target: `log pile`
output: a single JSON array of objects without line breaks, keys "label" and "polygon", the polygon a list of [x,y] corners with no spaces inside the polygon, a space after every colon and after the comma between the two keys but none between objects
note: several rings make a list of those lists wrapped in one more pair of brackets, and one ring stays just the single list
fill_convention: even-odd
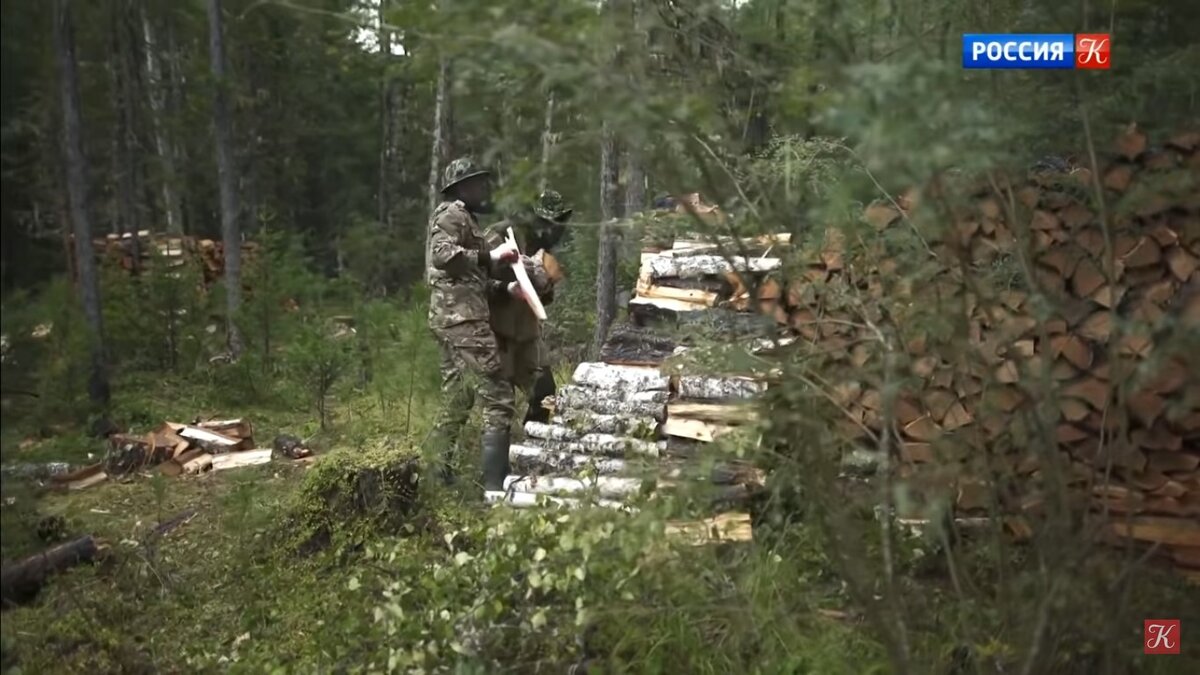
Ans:
[{"label": "log pile", "polygon": [[[148,230],[142,230],[137,233],[136,244],[132,233],[112,234],[93,240],[93,249],[100,258],[110,260],[125,270],[146,269],[157,261],[169,269],[185,266],[189,261],[195,261],[202,271],[205,286],[220,280],[224,272],[223,242],[189,236],[154,233]],[[243,242],[243,261],[257,254],[257,244],[253,242]],[[138,257],[135,261],[135,251]]]},{"label": "log pile", "polygon": [[[1200,352],[1200,132],[1182,133],[1157,146],[1132,124],[1120,137],[1097,177],[1084,167],[1057,173],[1035,172],[1021,180],[991,180],[974,191],[966,208],[932,209],[954,217],[941,234],[926,241],[932,270],[918,286],[898,275],[895,259],[874,243],[852,249],[832,231],[802,272],[785,283],[760,285],[757,297],[809,354],[820,353],[841,380],[828,395],[841,413],[840,426],[849,437],[865,439],[885,434],[880,325],[893,327],[903,354],[903,385],[892,406],[902,474],[919,488],[935,473],[962,515],[980,515],[997,506],[1007,512],[1038,513],[1048,470],[1032,451],[1035,408],[1053,390],[1056,411],[1049,430],[1069,471],[1063,480],[1098,513],[1110,516],[1110,534],[1160,546],[1179,568],[1200,577]],[[915,220],[925,215],[914,192],[867,206],[863,219],[878,230],[913,229]],[[953,319],[958,331],[955,343],[937,342],[926,329],[932,308]],[[987,276],[1007,264],[1017,271],[1018,282],[999,289]],[[1015,494],[1002,494],[994,478],[1001,474],[1020,486]],[[941,206],[950,199],[931,186],[924,195]],[[1103,191],[1106,212],[1095,202],[1095,188]]]},{"label": "log pile", "polygon": [[251,422],[244,419],[218,419],[187,424],[165,422],[158,428],[144,435],[114,433],[108,437],[108,449],[105,460],[50,477],[50,486],[62,490],[77,490],[89,488],[112,478],[120,478],[154,467],[167,476],[194,474],[266,463],[272,459],[272,449],[256,449]]},{"label": "log pile", "polygon": [[[644,365],[584,361],[577,367],[570,382],[544,403],[553,412],[549,423],[526,422],[524,442],[511,445],[510,464],[514,473],[505,481],[505,490],[486,494],[487,501],[525,508],[544,503],[572,506],[587,502],[629,510],[631,502],[697,479],[719,486],[717,493],[737,506],[753,491],[746,486],[761,484],[761,474],[736,462],[722,464],[704,476],[679,455],[667,429],[669,402],[675,395],[680,379],[663,374],[652,360],[655,353],[674,353],[665,339],[639,340],[633,331],[617,330],[603,352],[648,362]],[[672,531],[693,542],[742,541],[750,539],[749,516],[741,512],[726,512],[713,520],[673,523]]]}]

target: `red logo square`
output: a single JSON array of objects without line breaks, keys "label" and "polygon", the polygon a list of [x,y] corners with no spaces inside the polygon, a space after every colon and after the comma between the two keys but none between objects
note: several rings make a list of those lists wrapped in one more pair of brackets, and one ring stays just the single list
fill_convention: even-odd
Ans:
[{"label": "red logo square", "polygon": [[1143,644],[1145,654],[1180,654],[1181,646],[1181,623],[1179,619],[1145,619],[1144,623]]},{"label": "red logo square", "polygon": [[1075,69],[1110,69],[1110,48],[1111,42],[1109,34],[1075,34]]}]

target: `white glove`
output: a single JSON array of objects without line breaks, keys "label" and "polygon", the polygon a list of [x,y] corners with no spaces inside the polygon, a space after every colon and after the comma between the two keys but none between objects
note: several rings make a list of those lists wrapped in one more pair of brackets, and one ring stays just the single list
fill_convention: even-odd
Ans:
[{"label": "white glove", "polygon": [[490,251],[489,254],[490,258],[493,263],[500,262],[513,262],[518,260],[520,256],[518,248],[511,242],[506,241]]}]

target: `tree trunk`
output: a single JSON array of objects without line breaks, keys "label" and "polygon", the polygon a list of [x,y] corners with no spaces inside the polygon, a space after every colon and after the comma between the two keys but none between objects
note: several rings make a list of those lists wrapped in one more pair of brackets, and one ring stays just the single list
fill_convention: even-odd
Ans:
[{"label": "tree trunk", "polygon": [[[0,581],[0,598],[5,608],[26,603],[34,599],[51,574],[62,571],[82,562],[92,562],[103,548],[90,534],[56,546],[18,561],[5,564]],[[57,0],[64,3],[70,0]]]},{"label": "tree trunk", "polygon": [[211,72],[215,83],[213,106],[213,116],[216,146],[225,276],[227,338],[229,351],[234,359],[239,358],[243,350],[243,342],[236,321],[241,302],[241,246],[238,186],[233,148],[232,122],[228,99],[229,83],[227,79],[223,36],[221,0],[208,0],[209,39]]},{"label": "tree trunk", "polygon": [[[439,60],[439,69],[436,87],[433,136],[431,152],[429,182],[429,203],[431,216],[440,201],[441,171],[447,159],[447,135],[449,131],[449,114],[450,104],[449,95],[450,65],[448,57],[442,56]],[[430,245],[430,232],[426,228],[425,237],[425,279],[427,284],[430,279],[429,275],[432,253]]]},{"label": "tree trunk", "polygon": [[627,171],[625,191],[624,214],[628,216],[639,213],[646,207],[646,179],[643,164],[643,156],[640,149],[631,146],[628,150],[627,161]]},{"label": "tree trunk", "polygon": [[602,225],[600,231],[597,275],[596,324],[592,348],[592,354],[598,354],[605,340],[616,315],[617,233],[612,220],[620,217],[619,176],[619,155],[614,134],[606,122],[602,125],[601,148],[600,195]]},{"label": "tree trunk", "polygon": [[133,74],[135,67],[131,61],[133,47],[123,14],[127,9],[126,2],[116,1],[111,4],[111,50],[112,100],[115,120],[114,141],[114,170],[117,186],[117,231],[130,236],[130,258],[132,262],[132,272],[136,275],[140,270],[141,257],[139,233],[142,227],[138,206],[137,174],[135,148],[137,144]]},{"label": "tree trunk", "polygon": [[552,90],[547,97],[544,123],[542,135],[542,143],[539,190],[544,191],[548,188],[552,150],[555,140],[555,136],[553,132],[553,116],[555,104],[555,96]]},{"label": "tree trunk", "polygon": [[392,53],[392,32],[387,28],[386,11],[390,3],[386,0],[380,0],[378,12],[379,26],[378,40],[380,48],[380,57],[383,63],[384,71],[381,87],[380,116],[381,133],[378,198],[378,221],[389,230],[394,226],[393,217],[393,196],[398,183],[397,168],[399,163],[397,139],[398,135],[397,122],[397,84],[391,71],[394,60]]},{"label": "tree trunk", "polygon": [[146,78],[146,92],[151,114],[151,126],[160,167],[160,189],[165,215],[167,233],[182,234],[184,230],[181,204],[175,188],[176,176],[175,150],[173,142],[167,133],[166,106],[167,85],[164,81],[164,72],[156,30],[144,5],[141,10],[142,33],[146,51],[144,63]]},{"label": "tree trunk", "polygon": [[88,324],[90,359],[89,395],[93,403],[107,408],[110,396],[105,354],[103,322],[97,267],[92,244],[92,234],[89,210],[87,169],[82,136],[82,125],[76,56],[69,0],[57,0],[54,4],[54,44],[58,68],[60,93],[63,118],[63,133],[66,183],[74,240],[74,248],[83,310]]}]

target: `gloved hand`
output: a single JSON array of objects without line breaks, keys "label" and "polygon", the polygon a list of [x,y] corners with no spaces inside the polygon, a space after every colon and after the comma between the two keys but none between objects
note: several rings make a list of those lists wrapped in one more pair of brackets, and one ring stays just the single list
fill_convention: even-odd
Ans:
[{"label": "gloved hand", "polygon": [[520,256],[519,251],[515,244],[506,241],[490,251],[489,256],[493,263],[500,262],[509,263],[517,261]]},{"label": "gloved hand", "polygon": [[517,299],[523,299],[524,294],[518,282],[514,281],[508,283],[507,290],[509,295]]}]

